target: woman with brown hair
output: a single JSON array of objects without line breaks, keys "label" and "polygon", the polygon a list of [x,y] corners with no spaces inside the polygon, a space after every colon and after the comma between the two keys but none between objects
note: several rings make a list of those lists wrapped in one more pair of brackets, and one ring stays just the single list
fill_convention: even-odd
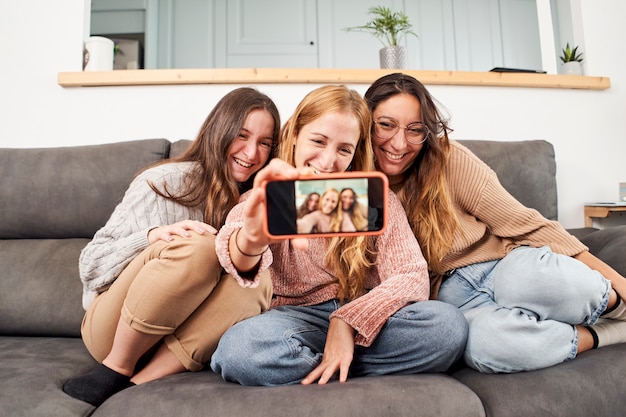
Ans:
[{"label": "woman with brown hair", "polygon": [[280,119],[276,106],[270,98],[252,88],[239,88],[225,95],[208,115],[196,139],[183,155],[145,169],[134,179],[105,226],[101,228],[80,255],[79,266],[83,289],[83,305],[86,310],[81,331],[84,343],[91,354],[100,364],[87,374],[67,381],[63,388],[67,394],[96,406],[120,390],[178,372],[199,370],[208,362],[219,338],[228,327],[242,319],[260,313],[270,306],[271,284],[268,273],[253,282],[239,276],[224,275],[215,253],[215,235],[222,226],[230,209],[238,203],[241,194],[250,188],[254,174],[269,162],[278,138]]},{"label": "woman with brown hair", "polygon": [[380,78],[371,85],[365,96],[373,116],[372,139],[377,168],[387,174],[391,187],[397,194],[406,210],[409,222],[427,260],[432,278],[432,297],[455,305],[463,312],[470,325],[465,360],[474,369],[488,373],[528,371],[574,359],[579,353],[589,349],[626,341],[626,279],[609,266],[588,252],[587,248],[556,222],[545,218],[537,211],[522,205],[502,187],[493,171],[467,148],[448,138],[449,128],[426,88],[416,78],[396,72]]},{"label": "woman with brown hair", "polygon": [[[366,216],[367,208],[363,208],[359,202],[355,191],[351,188],[343,188],[340,193],[339,217],[341,222],[344,218],[349,219],[349,223],[353,226],[350,231],[366,231],[368,228],[368,219]],[[346,231],[344,227],[342,230]]]}]

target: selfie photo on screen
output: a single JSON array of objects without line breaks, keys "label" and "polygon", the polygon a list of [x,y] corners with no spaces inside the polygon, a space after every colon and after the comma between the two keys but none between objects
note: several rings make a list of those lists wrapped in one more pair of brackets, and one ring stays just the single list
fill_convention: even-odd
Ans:
[{"label": "selfie photo on screen", "polygon": [[345,178],[305,179],[291,181],[278,181],[269,183],[266,188],[268,200],[268,231],[270,235],[284,236],[289,235],[316,235],[380,232],[384,223],[383,192],[385,188],[380,178],[364,177]]}]

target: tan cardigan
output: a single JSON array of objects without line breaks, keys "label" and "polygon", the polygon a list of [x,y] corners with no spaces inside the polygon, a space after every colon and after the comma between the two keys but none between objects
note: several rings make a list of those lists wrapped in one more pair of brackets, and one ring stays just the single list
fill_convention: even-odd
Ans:
[{"label": "tan cardigan", "polygon": [[[514,248],[525,245],[533,247],[549,246],[552,252],[573,256],[589,249],[570,234],[557,222],[546,219],[537,210],[525,207],[504,189],[497,178],[495,172],[465,147],[457,142],[451,140],[451,152],[446,171],[447,182],[461,227],[455,234],[451,251],[443,258],[443,268],[449,270],[481,262],[501,259]],[[436,277],[432,283],[432,298],[436,298],[442,277]]]}]

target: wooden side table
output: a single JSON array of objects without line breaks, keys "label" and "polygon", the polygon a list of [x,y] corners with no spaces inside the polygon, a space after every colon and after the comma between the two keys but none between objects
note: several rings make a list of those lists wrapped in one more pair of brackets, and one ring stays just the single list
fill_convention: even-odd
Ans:
[{"label": "wooden side table", "polygon": [[618,212],[626,212],[626,203],[589,203],[584,206],[584,219],[585,227],[592,227],[593,222],[592,218],[604,218],[608,217],[611,213]]}]

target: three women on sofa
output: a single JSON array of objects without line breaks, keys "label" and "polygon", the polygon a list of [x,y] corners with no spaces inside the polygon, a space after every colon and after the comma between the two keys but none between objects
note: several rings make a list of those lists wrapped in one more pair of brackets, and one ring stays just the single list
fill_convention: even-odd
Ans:
[{"label": "three women on sofa", "polygon": [[[365,95],[373,120],[366,122],[362,111],[351,114],[360,127],[349,128],[350,111],[333,111],[332,103],[319,99],[317,90],[304,100],[282,130],[279,155],[285,162],[275,161],[258,174],[246,201],[232,210],[216,241],[220,261],[231,276],[226,281],[260,286],[252,302],[257,308],[244,320],[226,332],[212,359],[212,368],[229,380],[258,385],[326,382],[337,374],[341,382],[350,376],[443,371],[463,352],[467,321],[470,325],[465,361],[481,372],[512,372],[542,368],[574,358],[588,348],[626,341],[625,278],[589,253],[584,246],[559,226],[520,204],[503,189],[492,171],[463,146],[447,138],[450,130],[425,87],[411,76],[393,73],[374,82]],[[370,170],[375,157],[376,168],[386,173],[398,198],[390,197],[394,211],[399,200],[404,207],[411,232],[407,236],[402,220],[396,219],[404,244],[413,245],[415,235],[420,247],[392,249],[411,256],[402,260],[413,269],[411,286],[389,265],[372,269],[374,258],[385,263],[385,254],[394,243],[381,238],[310,239],[307,253],[298,250],[294,241],[269,242],[260,229],[263,208],[259,185],[272,178],[291,178],[303,171],[331,172],[345,170],[351,163],[354,170]],[[441,303],[426,301],[423,253],[428,263],[431,296],[460,308],[465,320]],[[262,285],[269,263],[275,292],[271,311],[255,316],[266,309],[269,283]],[[241,287],[231,285],[224,299],[235,300]],[[195,225],[184,221],[176,233],[189,234]],[[335,148],[335,163],[326,166],[328,150]],[[291,346],[299,354],[294,362],[284,346]],[[307,329],[284,338],[284,329]],[[362,125],[371,125],[372,152],[371,145]],[[198,233],[215,232],[206,223]],[[336,254],[347,249],[347,262]],[[178,362],[175,372],[190,368]],[[402,364],[392,358],[398,353]],[[246,318],[244,313],[231,322]],[[214,349],[208,348],[206,360]]]}]

